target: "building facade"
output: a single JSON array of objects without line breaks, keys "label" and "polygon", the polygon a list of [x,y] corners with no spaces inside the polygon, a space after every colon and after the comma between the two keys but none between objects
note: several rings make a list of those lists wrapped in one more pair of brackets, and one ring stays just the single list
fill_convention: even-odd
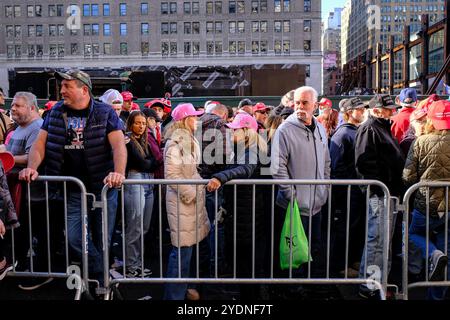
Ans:
[{"label": "building facade", "polygon": [[324,25],[324,29],[322,37],[322,48],[324,57],[323,66],[323,91],[324,95],[335,95],[340,94],[340,90],[342,83],[341,47],[341,18],[342,8],[335,8],[334,11],[329,13],[329,16]]},{"label": "building facade", "polygon": [[[321,1],[301,0],[189,1],[155,1],[137,0],[120,2],[106,1],[23,1],[3,0],[0,4],[0,67],[0,85],[8,90],[15,71],[26,72],[33,70],[50,70],[78,67],[87,71],[114,70],[114,74],[120,74],[124,71],[147,70],[154,71],[160,68],[165,70],[165,82],[167,82],[167,70],[179,67],[186,83],[175,83],[170,86],[178,85],[175,94],[187,94],[182,91],[192,85],[188,77],[198,72],[191,67],[202,68],[202,77],[219,79],[214,74],[214,67],[251,66],[250,70],[265,70],[265,66],[272,66],[267,70],[281,70],[292,69],[294,65],[306,84],[314,86],[321,92]],[[250,76],[238,83],[251,87]],[[230,81],[230,92],[237,83]],[[241,72],[248,72],[241,68]]]}]

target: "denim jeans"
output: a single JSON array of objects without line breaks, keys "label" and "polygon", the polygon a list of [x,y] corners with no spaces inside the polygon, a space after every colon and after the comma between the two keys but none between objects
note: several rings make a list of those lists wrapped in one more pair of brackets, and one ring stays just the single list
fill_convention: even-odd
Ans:
[{"label": "denim jeans", "polygon": [[[389,273],[391,262],[391,244],[397,214],[393,213],[391,201],[391,212],[386,212],[384,197],[380,197],[376,195],[372,195],[369,199],[367,246],[364,250],[361,262],[359,273],[360,278],[367,279],[369,278],[381,282],[383,273],[383,256],[384,234],[384,220],[385,214],[388,214],[390,226],[389,245],[388,266],[387,275]],[[368,291],[376,290],[376,288],[370,288],[366,285],[361,285],[361,290]],[[365,260],[367,256],[367,273]]]},{"label": "denim jeans", "polygon": [[[197,245],[186,247],[180,247],[180,256],[179,255],[179,248],[173,246],[169,256],[166,278],[179,278],[178,258],[180,257],[181,273],[182,278],[196,277],[196,262],[194,257],[196,256]],[[186,283],[168,283],[165,285],[164,300],[184,300],[188,287],[193,287]],[[209,268],[204,266],[210,262],[204,257],[209,257],[209,242],[207,237],[199,243],[199,269],[200,277],[210,276],[208,275]]]},{"label": "denim jeans", "polygon": [[[96,279],[102,281],[103,266],[102,239],[102,222],[101,209],[90,210],[92,203],[92,198],[88,196],[88,219],[87,223],[88,237],[88,258],[89,273],[92,273]],[[81,261],[82,245],[82,230],[81,207],[81,194],[76,192],[69,192],[67,199],[67,224],[69,245],[76,255],[76,258]],[[108,247],[111,238],[114,225],[117,207],[117,197],[118,193],[117,189],[110,189],[107,194],[108,208],[108,219],[109,223],[108,230]],[[96,200],[101,199],[101,194],[96,194]]]},{"label": "denim jeans", "polygon": [[[412,213],[412,220],[409,229],[409,239],[421,252],[422,258],[426,259],[430,258],[433,252],[437,249],[445,253],[445,216],[439,219],[430,216],[429,221],[429,234],[430,238],[428,244],[429,252],[427,258],[426,253],[426,216],[415,208]],[[428,298],[434,300],[443,300],[446,294],[447,288],[441,287],[435,287],[428,290]],[[448,237],[448,249],[450,249],[450,227],[447,231]],[[447,279],[450,279],[448,271],[447,273]],[[433,244],[432,237],[434,237],[435,242]],[[449,270],[448,265],[446,270]]]},{"label": "denim jeans", "polygon": [[[213,277],[215,276],[215,243],[216,239],[215,226],[218,225],[218,245],[217,243],[218,252],[217,254],[218,260],[217,262],[219,275],[225,266],[225,234],[224,223],[215,223],[216,213],[216,198],[215,196],[216,192],[206,192],[206,207],[208,215],[209,220],[211,223],[211,227],[209,235],[209,244],[211,252],[210,257],[210,272]],[[217,192],[217,211],[222,206],[224,201],[223,196],[223,188],[220,188]]]},{"label": "denim jeans", "polygon": [[[124,205],[125,209],[125,222],[126,220],[125,236],[124,240],[126,244],[126,266],[131,269],[135,270],[141,267],[141,236],[145,236],[149,229],[151,220],[154,200],[154,195],[153,193],[154,185],[150,184],[143,185],[135,184],[133,185],[127,183],[124,187],[125,197],[125,201]],[[129,172],[127,179],[153,179],[153,174],[145,173]]]}]

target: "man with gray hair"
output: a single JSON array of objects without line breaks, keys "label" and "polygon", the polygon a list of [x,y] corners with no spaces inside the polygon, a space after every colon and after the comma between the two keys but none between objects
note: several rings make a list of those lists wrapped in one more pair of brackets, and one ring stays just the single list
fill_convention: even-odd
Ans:
[{"label": "man with gray hair", "polygon": [[[324,128],[314,117],[314,113],[318,107],[318,92],[312,87],[304,86],[295,90],[294,97],[294,113],[286,119],[276,132],[272,143],[271,166],[272,175],[274,179],[309,179],[318,180],[330,178],[330,158],[326,133]],[[311,256],[316,263],[320,254],[321,231],[321,209],[327,200],[327,187],[302,185],[293,187],[289,185],[280,185],[276,203],[285,211],[291,200],[297,201],[303,225],[307,236],[311,227],[311,237],[309,241],[311,245]],[[282,220],[280,226],[274,230],[281,232]]]},{"label": "man with gray hair", "polygon": [[15,167],[13,168],[13,172],[17,172],[22,168],[26,167],[28,162],[28,155],[33,144],[36,139],[43,121],[39,116],[38,109],[37,99],[34,94],[27,92],[17,92],[14,97],[11,106],[11,113],[12,119],[18,126],[12,135],[11,139],[8,146],[0,145],[0,152],[9,151],[14,155],[15,163]]}]

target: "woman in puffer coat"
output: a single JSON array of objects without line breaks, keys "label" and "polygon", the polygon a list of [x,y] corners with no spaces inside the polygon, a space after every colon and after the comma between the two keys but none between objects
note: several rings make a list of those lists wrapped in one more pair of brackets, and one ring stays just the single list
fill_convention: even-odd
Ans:
[{"label": "woman in puffer coat", "polygon": [[[427,115],[426,134],[417,138],[410,149],[403,173],[403,179],[408,186],[419,182],[442,181],[450,181],[450,101],[437,101],[431,105]],[[409,237],[411,242],[420,249],[423,259],[428,259],[429,263],[428,277],[427,281],[445,281],[445,269],[448,264],[448,252],[445,252],[445,228],[446,208],[450,208],[450,204],[446,205],[446,195],[445,188],[429,188],[429,230],[428,257],[427,255],[426,230],[427,188],[419,188],[415,195],[414,208],[412,215],[412,219],[409,229]],[[441,287],[436,287],[428,289],[428,299],[441,300],[445,298],[447,288]],[[448,248],[450,248],[450,234],[447,229],[448,237]]]},{"label": "woman in puffer coat", "polygon": [[[171,238],[172,248],[169,258],[167,274],[168,278],[179,278],[178,259],[181,259],[181,278],[187,278],[195,274],[195,265],[191,266],[191,261],[195,262],[192,256],[196,249],[195,245],[199,244],[201,252],[205,252],[208,259],[208,251],[206,238],[210,229],[210,224],[205,206],[205,193],[204,186],[188,184],[184,185],[168,185],[166,199],[166,206]],[[197,167],[200,157],[200,149],[199,144],[194,135],[197,125],[197,116],[201,115],[204,111],[196,111],[191,104],[180,104],[174,110],[171,115],[175,121],[166,134],[167,140],[164,154],[165,172],[165,179],[176,180],[201,180]],[[165,288],[164,298],[168,300],[183,300],[187,292],[197,300],[199,294],[194,290],[188,290],[188,284],[168,283]],[[208,269],[205,273],[210,274]],[[206,259],[206,266],[209,260]]]}]

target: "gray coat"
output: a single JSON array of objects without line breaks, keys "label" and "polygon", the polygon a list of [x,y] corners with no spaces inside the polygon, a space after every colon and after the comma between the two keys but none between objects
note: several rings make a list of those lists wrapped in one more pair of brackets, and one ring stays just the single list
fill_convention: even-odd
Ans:
[{"label": "gray coat", "polygon": [[[298,119],[296,114],[294,113],[279,127],[275,134],[272,145],[271,164],[272,175],[274,179],[304,179],[321,180],[330,178],[330,157],[328,147],[327,135],[323,126],[314,119],[316,126],[314,134]],[[299,207],[302,215],[309,215],[310,210],[313,215],[318,213],[326,202],[328,194],[328,187],[323,185],[314,186],[300,185],[294,188]],[[292,197],[291,190],[291,186],[287,185],[280,185],[277,197],[277,204],[286,209]]]}]

